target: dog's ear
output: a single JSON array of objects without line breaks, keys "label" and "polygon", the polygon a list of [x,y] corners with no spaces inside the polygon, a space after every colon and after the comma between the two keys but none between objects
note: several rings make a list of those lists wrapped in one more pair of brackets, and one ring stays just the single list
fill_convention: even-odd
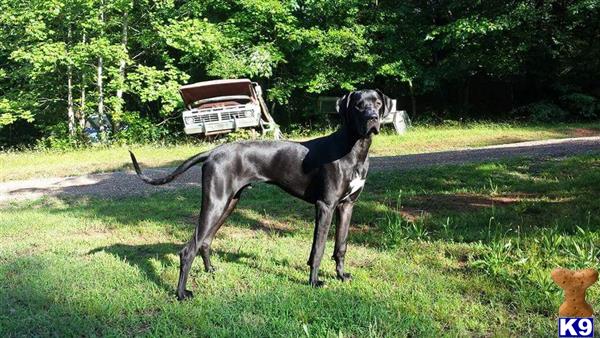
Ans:
[{"label": "dog's ear", "polygon": [[384,118],[388,116],[391,112],[393,108],[393,100],[386,95],[380,90],[376,88],[376,91],[379,95],[382,101],[383,105],[381,112],[382,112],[381,118]]},{"label": "dog's ear", "polygon": [[336,110],[340,115],[344,124],[347,122],[347,115],[349,108],[350,103],[352,94],[352,91],[336,101]]}]

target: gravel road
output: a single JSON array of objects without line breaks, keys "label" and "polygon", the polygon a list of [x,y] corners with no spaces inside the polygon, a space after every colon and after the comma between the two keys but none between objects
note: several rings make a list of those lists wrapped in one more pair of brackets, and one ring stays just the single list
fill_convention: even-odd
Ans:
[{"label": "gravel road", "polygon": [[[133,172],[118,172],[71,177],[35,179],[22,181],[12,181],[0,183],[0,202],[5,204],[14,201],[34,199],[44,196],[69,197],[67,196],[84,197],[116,198],[134,195],[148,194],[154,192],[174,190],[184,187],[199,187],[200,175],[200,167],[194,167],[174,181],[166,185],[157,187],[148,185],[139,180]],[[527,142],[440,152],[399,156],[371,157],[371,171],[399,170],[412,169],[436,165],[458,164],[489,161],[517,157],[540,158],[558,158],[576,154],[593,153],[600,153],[600,137],[574,138]],[[173,168],[147,169],[148,176],[160,176],[170,172]]]}]

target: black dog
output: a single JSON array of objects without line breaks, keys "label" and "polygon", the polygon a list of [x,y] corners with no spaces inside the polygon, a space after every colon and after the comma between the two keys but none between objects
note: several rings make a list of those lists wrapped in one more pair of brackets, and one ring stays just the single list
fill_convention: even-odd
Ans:
[{"label": "black dog", "polygon": [[343,122],[341,128],[331,135],[300,143],[287,141],[253,141],[225,144],[209,152],[199,154],[187,160],[168,176],[160,179],[152,179],[142,174],[135,157],[131,152],[131,158],[138,176],[147,183],[157,185],[168,183],[197,163],[203,162],[202,171],[202,203],[199,221],[192,238],[180,252],[180,273],[176,296],[181,300],[192,296],[192,292],[185,289],[188,275],[192,263],[199,250],[206,272],[214,271],[210,261],[210,246],[217,231],[236,206],[242,191],[253,183],[264,182],[275,184],[287,192],[316,206],[316,217],[313,243],[308,263],[310,270],[309,284],[313,286],[320,286],[324,283],[318,279],[318,271],[324,250],[325,242],[334,213],[338,214],[339,223],[336,230],[335,247],[333,257],[336,262],[337,277],[343,281],[350,280],[350,274],[344,272],[344,261],[348,229],[354,203],[363,188],[369,166],[368,155],[372,134],[379,133],[381,119],[389,113],[392,106],[391,100],[378,90],[353,91],[337,101],[337,106]]}]

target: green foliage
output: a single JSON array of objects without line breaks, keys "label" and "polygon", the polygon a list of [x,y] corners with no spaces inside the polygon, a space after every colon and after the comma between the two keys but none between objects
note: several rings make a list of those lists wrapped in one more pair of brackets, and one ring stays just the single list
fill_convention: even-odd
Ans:
[{"label": "green foliage", "polygon": [[[488,2],[351,1],[217,0],[166,1],[96,0],[67,1],[63,0],[0,0],[0,139],[6,140],[7,126],[18,122],[30,123],[32,132],[10,142],[17,143],[37,135],[48,137],[49,127],[67,121],[70,104],[76,122],[94,113],[107,115],[114,124],[113,138],[124,117],[124,111],[136,112],[156,124],[182,109],[177,87],[186,83],[217,78],[247,77],[260,82],[270,103],[277,103],[276,117],[287,116],[285,123],[314,123],[314,102],[319,95],[338,95],[355,88],[376,87],[410,104],[407,110],[416,109],[418,118],[426,118],[425,113],[446,119],[448,112],[459,116],[488,112],[487,119],[532,102],[542,102],[521,111],[536,122],[554,119],[593,119],[599,116],[596,74],[600,73],[600,46],[593,32],[597,32],[600,7],[597,0]],[[171,132],[183,129],[180,122],[168,126]],[[560,106],[565,114],[559,112],[552,104]],[[557,87],[570,89],[556,92]]]},{"label": "green foliage", "polygon": [[227,142],[230,142],[246,140],[256,139],[258,135],[257,131],[253,129],[241,129],[227,134],[226,137]]},{"label": "green foliage", "polygon": [[38,139],[35,145],[35,150],[43,150],[52,149],[60,151],[66,151],[71,150],[85,146],[90,144],[88,141],[83,135],[79,134],[78,137],[73,137],[69,135],[67,125],[64,121],[55,125],[50,126],[46,131],[46,136]]},{"label": "green foliage", "polygon": [[585,119],[589,119],[596,118],[600,116],[600,101],[593,96],[580,93],[571,93],[560,98],[561,103],[570,111],[574,113],[577,116]]},{"label": "green foliage", "polygon": [[189,76],[171,65],[167,65],[164,70],[159,70],[154,67],[150,67],[139,65],[134,71],[129,74],[128,78],[131,91],[136,93],[142,102],[160,102],[160,115],[167,116],[173,113],[177,109],[183,108],[178,90],[180,85],[188,80]]},{"label": "green foliage", "polygon": [[165,126],[158,126],[147,118],[141,117],[135,112],[124,112],[122,121],[124,128],[116,133],[115,137],[119,142],[129,144],[139,144],[156,142],[168,138],[170,132]]},{"label": "green foliage", "polygon": [[8,125],[15,122],[16,120],[21,119],[25,120],[29,122],[33,122],[33,115],[30,111],[23,108],[19,106],[22,102],[14,99],[12,100],[6,97],[0,99],[0,126]]},{"label": "green foliage", "polygon": [[390,213],[385,216],[385,220],[382,224],[381,230],[382,246],[391,249],[396,248],[406,241],[408,240],[425,241],[430,239],[430,234],[421,221],[413,222],[414,221],[409,222],[405,220],[399,215],[396,213]]},{"label": "green foliage", "polygon": [[549,102],[543,101],[541,102],[533,103],[519,108],[515,110],[515,114],[521,115],[530,116],[530,119],[535,122],[542,122],[546,123],[555,122],[559,122],[564,121],[568,113],[558,106]]}]

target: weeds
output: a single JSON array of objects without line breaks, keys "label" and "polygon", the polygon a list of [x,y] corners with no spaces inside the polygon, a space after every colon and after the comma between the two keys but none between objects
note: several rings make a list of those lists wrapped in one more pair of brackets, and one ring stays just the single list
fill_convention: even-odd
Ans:
[{"label": "weeds", "polygon": [[417,221],[418,222],[407,221],[402,218],[398,213],[390,212],[385,215],[385,221],[381,229],[383,238],[384,246],[388,248],[395,248],[402,242],[405,240],[425,241],[429,239],[430,235],[423,222]]},{"label": "weeds", "polygon": [[534,232],[526,237],[498,238],[484,247],[485,252],[471,262],[472,267],[494,278],[499,281],[512,286],[517,290],[527,290],[527,298],[546,302],[557,296],[558,289],[550,278],[550,271],[557,267],[564,267],[572,269],[595,268],[600,268],[600,251],[598,247],[600,240],[597,232],[585,230],[577,226],[574,234],[568,235],[560,231],[558,227],[554,226]]}]

